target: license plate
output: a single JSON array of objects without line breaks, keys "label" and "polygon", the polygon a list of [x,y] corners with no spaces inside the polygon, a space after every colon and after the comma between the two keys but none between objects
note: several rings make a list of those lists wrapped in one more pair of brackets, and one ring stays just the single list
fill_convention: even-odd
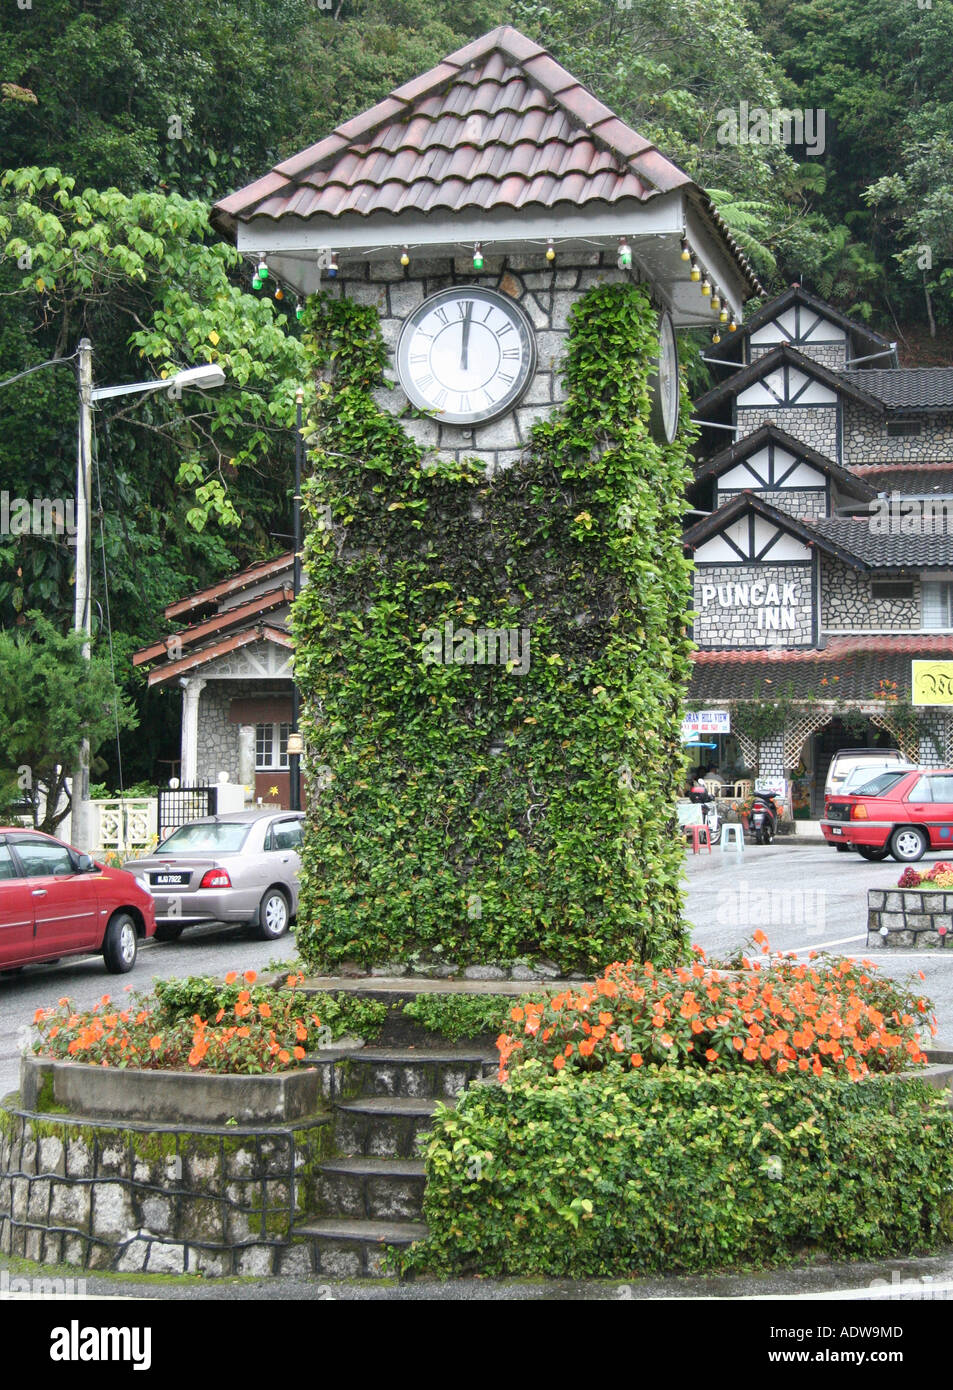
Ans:
[{"label": "license plate", "polygon": [[832,827],[832,834],[836,836],[842,836],[844,833],[843,829],[839,827]]},{"label": "license plate", "polygon": [[179,872],[153,873],[149,876],[154,887],[176,887],[188,884],[190,877],[190,872]]}]

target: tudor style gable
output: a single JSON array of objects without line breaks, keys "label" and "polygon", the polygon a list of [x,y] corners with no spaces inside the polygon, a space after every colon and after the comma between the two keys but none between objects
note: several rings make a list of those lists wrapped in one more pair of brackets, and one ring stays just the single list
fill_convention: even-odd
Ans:
[{"label": "tudor style gable", "polygon": [[857,320],[850,318],[797,285],[792,285],[789,289],[770,301],[748,319],[742,327],[713,349],[712,355],[731,361],[749,364],[775,347],[785,343],[797,349],[803,355],[832,370],[842,370],[855,363],[862,362],[881,367],[897,365],[896,345]]},{"label": "tudor style gable", "polygon": [[742,491],[756,492],[762,500],[797,517],[818,518],[828,516],[843,500],[864,503],[873,499],[877,492],[871,485],[773,424],[765,425],[696,466],[694,496],[699,505],[715,510]]}]

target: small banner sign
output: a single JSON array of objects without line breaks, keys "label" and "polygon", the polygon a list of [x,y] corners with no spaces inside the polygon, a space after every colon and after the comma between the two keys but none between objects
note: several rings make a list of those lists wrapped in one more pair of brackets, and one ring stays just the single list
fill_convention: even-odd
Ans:
[{"label": "small banner sign", "polygon": [[683,719],[681,729],[681,737],[684,742],[701,735],[730,734],[730,712],[726,710],[706,710],[687,713]]},{"label": "small banner sign", "polygon": [[953,660],[913,660],[911,664],[912,668],[912,692],[911,703],[915,706],[946,706],[953,705]]}]

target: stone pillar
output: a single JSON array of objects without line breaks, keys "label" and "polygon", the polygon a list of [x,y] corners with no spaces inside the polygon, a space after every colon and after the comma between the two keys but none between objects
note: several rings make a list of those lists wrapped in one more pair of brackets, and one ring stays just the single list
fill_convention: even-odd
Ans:
[{"label": "stone pillar", "polygon": [[239,737],[238,741],[239,753],[239,763],[238,780],[245,787],[250,789],[248,795],[254,800],[255,776],[256,731],[254,725],[242,723],[239,727]]},{"label": "stone pillar", "polygon": [[183,707],[181,737],[181,760],[180,779],[183,786],[194,786],[198,774],[197,763],[198,717],[200,696],[206,684],[206,679],[198,677],[188,677],[181,680],[183,688]]}]

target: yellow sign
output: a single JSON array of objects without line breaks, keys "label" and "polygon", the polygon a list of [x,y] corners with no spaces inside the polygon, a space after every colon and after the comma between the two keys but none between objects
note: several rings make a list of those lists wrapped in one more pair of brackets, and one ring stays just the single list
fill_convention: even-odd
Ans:
[{"label": "yellow sign", "polygon": [[912,664],[912,696],[911,703],[915,706],[946,706],[953,705],[953,660],[913,660]]}]

